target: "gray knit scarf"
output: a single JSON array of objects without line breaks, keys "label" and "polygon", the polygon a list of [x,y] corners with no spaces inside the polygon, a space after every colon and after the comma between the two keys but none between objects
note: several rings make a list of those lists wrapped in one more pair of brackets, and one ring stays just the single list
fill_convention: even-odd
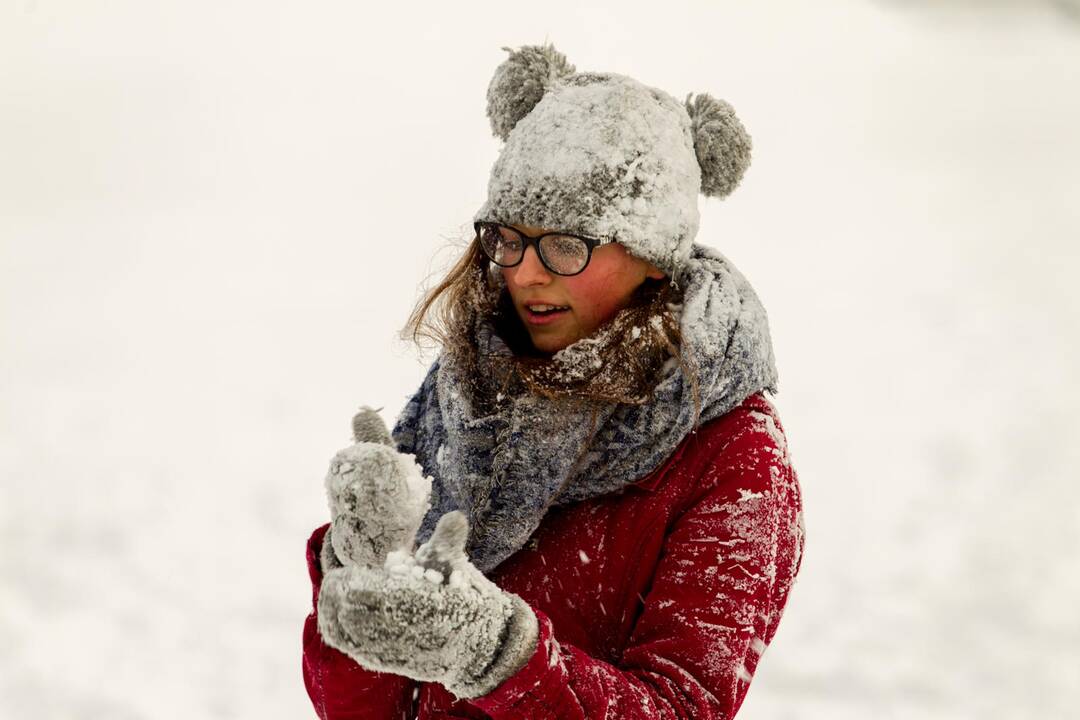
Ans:
[{"label": "gray knit scarf", "polygon": [[[759,390],[777,393],[777,374],[765,308],[744,276],[719,251],[695,244],[680,277],[679,327],[682,336],[681,355],[696,371],[702,411],[697,419],[689,383],[677,362],[666,362],[649,401],[642,404],[608,403],[598,406],[532,394],[498,393],[495,405],[479,407],[464,390],[477,382],[445,351],[436,359],[417,393],[406,403],[392,434],[400,452],[411,453],[432,480],[432,504],[417,535],[418,543],[428,539],[439,517],[453,509],[464,511],[470,520],[469,557],[486,574],[524,545],[550,508],[621,490],[659,467],[696,426],[723,415]],[[510,350],[495,332],[479,330],[477,341],[485,352],[510,356]],[[585,337],[556,356],[578,364],[587,358],[593,344]]]}]

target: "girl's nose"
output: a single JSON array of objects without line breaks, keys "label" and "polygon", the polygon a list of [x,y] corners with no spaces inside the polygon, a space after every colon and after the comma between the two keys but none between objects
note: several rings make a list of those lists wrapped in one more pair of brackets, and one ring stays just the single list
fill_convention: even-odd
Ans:
[{"label": "girl's nose", "polygon": [[534,247],[528,247],[521,262],[515,269],[515,282],[520,286],[527,286],[542,285],[550,282],[551,276],[540,260]]}]

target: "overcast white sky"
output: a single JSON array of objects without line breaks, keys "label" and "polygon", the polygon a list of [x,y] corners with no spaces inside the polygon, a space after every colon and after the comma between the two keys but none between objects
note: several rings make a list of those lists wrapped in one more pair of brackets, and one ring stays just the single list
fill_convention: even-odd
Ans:
[{"label": "overcast white sky", "polygon": [[1068,2],[876,2],[864,0],[655,3],[416,3],[374,6],[342,2],[20,2],[0,5],[0,716],[44,718],[313,718],[300,677],[300,629],[310,603],[303,542],[327,516],[321,481],[331,455],[349,442],[348,419],[359,404],[382,406],[391,421],[427,367],[397,335],[425,278],[445,266],[483,196],[497,147],[484,114],[486,87],[507,46],[552,41],[580,69],[622,72],[677,96],[704,91],[730,101],[754,139],[754,160],[741,186],[726,202],[702,199],[701,242],[719,248],[746,274],[769,311],[780,374],[778,405],[805,495],[808,537],[804,565],[776,639],[766,653],[739,719],[829,718],[1066,718],[1076,712],[1080,626],[1073,608],[1080,589],[1080,423],[1077,419],[1080,298],[1074,278],[1080,256],[1080,28]]}]

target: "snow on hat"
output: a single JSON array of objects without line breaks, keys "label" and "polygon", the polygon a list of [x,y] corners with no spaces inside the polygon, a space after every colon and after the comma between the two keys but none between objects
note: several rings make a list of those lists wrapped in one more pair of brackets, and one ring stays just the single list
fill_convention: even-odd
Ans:
[{"label": "snow on hat", "polygon": [[699,225],[697,193],[724,198],[736,188],[750,162],[751,139],[729,103],[703,93],[680,103],[667,93],[620,74],[577,71],[551,44],[506,50],[510,56],[497,68],[487,91],[487,112],[494,135],[506,141],[491,171],[487,199],[474,218],[562,230],[600,238],[614,237],[636,256],[675,276],[688,256]]}]

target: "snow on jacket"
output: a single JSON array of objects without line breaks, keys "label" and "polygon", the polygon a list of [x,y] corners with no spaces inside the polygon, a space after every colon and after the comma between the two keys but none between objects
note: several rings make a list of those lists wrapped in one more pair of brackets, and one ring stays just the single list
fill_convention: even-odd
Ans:
[{"label": "snow on jacket", "polygon": [[761,655],[772,640],[800,566],[804,541],[801,493],[775,406],[759,391],[731,411],[702,425],[656,470],[625,489],[550,510],[527,544],[488,574],[496,584],[526,600],[537,615],[540,631],[536,652],[519,671],[485,696],[459,701],[440,685],[367,670],[320,639],[315,611],[321,578],[318,560],[327,525],[317,529],[308,541],[307,558],[313,589],[313,607],[303,630],[303,679],[317,714],[321,719],[422,720],[461,718],[583,720],[648,718],[714,720],[733,718],[743,701]]}]

